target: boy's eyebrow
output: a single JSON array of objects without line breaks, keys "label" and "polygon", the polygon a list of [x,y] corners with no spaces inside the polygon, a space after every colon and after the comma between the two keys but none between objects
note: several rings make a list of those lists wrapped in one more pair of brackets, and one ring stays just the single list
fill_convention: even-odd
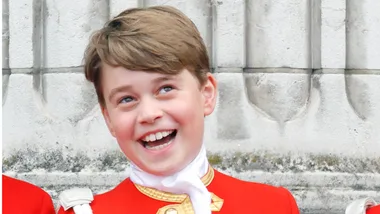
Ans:
[{"label": "boy's eyebrow", "polygon": [[152,82],[155,84],[165,81],[170,80],[176,79],[176,76],[174,75],[164,75],[166,76],[162,76],[154,79]]},{"label": "boy's eyebrow", "polygon": [[[120,92],[131,90],[132,86],[130,85],[125,85],[123,86],[122,86],[115,88],[112,89],[108,97],[109,100],[111,100],[114,95]],[[157,84],[161,82],[171,80],[176,79],[176,76],[174,75],[168,75],[164,76],[158,77],[153,80],[152,81],[153,84]]]},{"label": "boy's eyebrow", "polygon": [[115,94],[116,94],[123,91],[127,91],[131,89],[133,87],[130,85],[126,85],[122,86],[115,88],[112,89],[108,97],[109,100],[111,100]]}]

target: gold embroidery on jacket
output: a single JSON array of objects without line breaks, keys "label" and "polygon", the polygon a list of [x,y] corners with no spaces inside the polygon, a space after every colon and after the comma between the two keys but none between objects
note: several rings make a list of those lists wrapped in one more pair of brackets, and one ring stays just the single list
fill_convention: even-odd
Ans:
[{"label": "gold embroidery on jacket", "polygon": [[[139,191],[143,194],[151,198],[162,201],[174,203],[178,203],[165,206],[161,208],[157,211],[157,214],[195,214],[189,196],[185,194],[175,194],[161,191],[151,188],[146,187],[136,184],[134,184]],[[211,193],[212,203],[210,207],[212,211],[220,211],[223,205],[224,200],[220,198],[213,193]],[[211,183],[214,177],[214,170],[210,165],[208,171],[201,179],[203,183],[207,186]]]},{"label": "gold embroidery on jacket", "polygon": [[[165,206],[159,209],[157,213],[155,214],[194,214],[194,211],[189,197],[186,197],[186,198],[182,203],[178,204],[173,204]],[[212,204],[210,204],[211,211],[220,211],[223,205],[224,200],[220,198],[213,193],[211,193],[212,199]]]}]

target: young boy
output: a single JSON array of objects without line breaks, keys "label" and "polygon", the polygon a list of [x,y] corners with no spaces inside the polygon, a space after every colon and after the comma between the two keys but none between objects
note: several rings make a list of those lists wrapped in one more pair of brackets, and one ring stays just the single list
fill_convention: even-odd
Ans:
[{"label": "young boy", "polygon": [[[107,126],[126,156],[132,163],[132,171],[130,176],[111,191],[96,196],[90,204],[93,214],[158,213],[194,213],[198,214],[211,213],[231,214],[235,213],[286,214],[299,214],[296,203],[290,192],[285,189],[262,184],[242,181],[225,175],[210,167],[206,155],[206,150],[203,144],[204,118],[212,113],[216,104],[217,82],[210,72],[209,58],[203,41],[197,29],[190,19],[175,8],[164,6],[146,8],[137,8],[126,10],[110,21],[92,36],[85,55],[85,74],[87,79],[94,83],[98,98]],[[71,195],[66,192],[61,204],[66,204],[58,213],[75,213],[68,205],[72,202],[69,198],[82,193],[74,191]],[[82,207],[84,214],[91,209]]]},{"label": "young boy", "polygon": [[32,184],[4,175],[2,175],[2,210],[2,214],[55,214],[54,206],[50,197],[48,193],[36,186]]}]

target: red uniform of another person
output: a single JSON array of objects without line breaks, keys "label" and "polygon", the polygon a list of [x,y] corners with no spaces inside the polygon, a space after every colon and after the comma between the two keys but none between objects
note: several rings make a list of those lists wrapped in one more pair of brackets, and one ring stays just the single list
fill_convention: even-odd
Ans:
[{"label": "red uniform of another person", "polygon": [[26,182],[4,175],[2,175],[2,186],[3,190],[2,195],[2,213],[5,214],[55,214],[54,206],[50,197],[48,193],[36,186]]},{"label": "red uniform of another person", "polygon": [[378,205],[373,207],[372,207],[368,209],[367,208],[366,214],[380,214],[380,205]]}]

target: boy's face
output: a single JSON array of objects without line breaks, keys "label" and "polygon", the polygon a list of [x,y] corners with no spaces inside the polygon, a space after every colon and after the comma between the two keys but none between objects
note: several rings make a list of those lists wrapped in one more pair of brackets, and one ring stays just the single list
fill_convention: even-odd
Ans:
[{"label": "boy's face", "polygon": [[212,113],[214,109],[216,100],[216,81],[212,75],[208,74],[207,83],[200,87],[199,81],[186,69],[175,75],[167,75],[158,73],[137,71],[131,71],[121,67],[113,67],[105,64],[102,68],[102,85],[105,101],[105,106],[102,111],[111,134],[116,138],[121,149],[130,160],[144,171],[157,175],[169,175],[182,169],[194,159],[199,152],[202,144],[204,125],[204,117]]}]

